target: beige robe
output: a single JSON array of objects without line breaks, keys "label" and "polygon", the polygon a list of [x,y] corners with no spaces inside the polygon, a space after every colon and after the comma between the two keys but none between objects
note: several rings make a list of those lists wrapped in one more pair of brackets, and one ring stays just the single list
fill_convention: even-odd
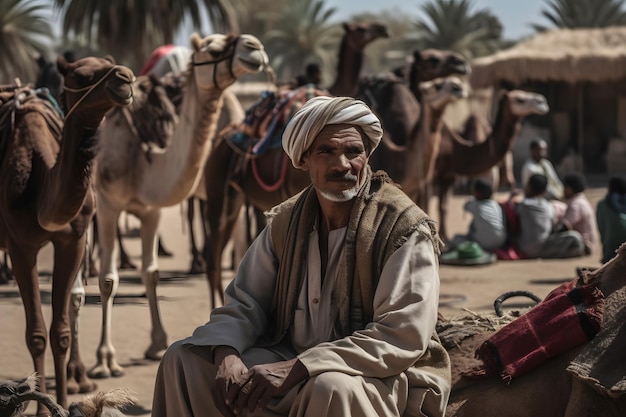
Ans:
[{"label": "beige robe", "polygon": [[[332,323],[325,318],[331,310],[327,293],[338,270],[345,228],[332,231],[329,240],[329,262],[323,284],[320,275],[318,235],[315,231],[309,235],[307,275],[298,299],[296,315],[290,330],[292,346],[275,346],[267,350],[253,347],[267,325],[267,313],[272,301],[277,269],[269,225],[255,241],[243,259],[235,278],[226,290],[226,306],[215,310],[208,324],[198,327],[191,337],[178,344],[166,354],[157,379],[153,417],[164,415],[181,417],[207,415],[212,406],[207,386],[214,376],[214,367],[210,364],[211,348],[220,345],[228,345],[238,350],[247,366],[266,362],[290,359],[297,356],[307,369],[311,378],[288,393],[284,398],[273,401],[264,412],[253,415],[334,416],[443,416],[450,389],[450,380],[426,369],[406,371],[426,351],[435,328],[439,294],[438,261],[431,241],[424,237],[429,232],[427,226],[412,235],[408,241],[390,256],[382,271],[374,299],[374,320],[363,329],[345,338],[336,339]],[[330,400],[314,390],[321,380],[343,393]],[[191,381],[176,391],[184,390],[186,394],[170,394],[165,387],[173,381]],[[183,346],[192,346],[190,351]]]}]

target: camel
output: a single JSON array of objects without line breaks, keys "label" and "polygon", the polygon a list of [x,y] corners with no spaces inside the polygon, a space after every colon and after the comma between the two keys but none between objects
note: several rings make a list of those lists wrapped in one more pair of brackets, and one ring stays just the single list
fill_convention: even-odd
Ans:
[{"label": "camel", "polygon": [[[364,57],[364,48],[375,40],[390,36],[386,26],[373,22],[344,22],[342,26],[344,31],[338,54],[337,75],[333,85],[327,89],[332,95],[351,95],[356,88]],[[190,233],[192,257],[190,269],[190,273],[198,273],[207,271],[203,253],[198,249],[192,227],[195,212],[193,200],[189,200],[188,209],[188,222]],[[194,196],[199,200],[200,211],[205,212],[206,193],[203,187],[206,180],[204,176]],[[244,116],[234,113],[230,117],[231,123],[237,120],[242,121]],[[203,231],[207,234],[207,222],[203,218]],[[230,118],[226,117],[219,120],[225,126]]]},{"label": "camel", "polygon": [[[205,177],[211,179],[207,184],[207,201],[211,202],[207,208],[207,217],[210,233],[207,237],[206,255],[207,275],[211,294],[212,306],[216,306],[217,297],[223,303],[223,292],[221,276],[221,265],[222,253],[237,219],[237,214],[245,200],[261,210],[268,210],[301,190],[311,183],[308,174],[292,166],[282,148],[271,149],[258,157],[245,160],[243,168],[237,168],[242,162],[241,151],[237,151],[228,138],[224,138],[214,149],[205,167]],[[459,80],[453,77],[424,85],[425,102],[424,111],[429,114],[423,118],[430,123],[425,123],[424,132],[417,123],[411,127],[411,132],[403,133],[412,137],[410,149],[403,158],[415,158],[415,154],[425,150],[429,156],[424,159],[434,160],[440,117],[446,105],[463,95],[464,91]],[[416,118],[414,112],[417,108],[417,103],[404,83],[398,79],[395,83],[385,79],[380,83],[386,88],[370,90],[370,93],[381,99],[403,93],[414,106],[399,106],[401,112],[393,115],[399,119],[411,120]],[[410,183],[404,175],[420,175],[408,170],[391,178],[398,182]],[[379,161],[376,156],[378,149],[372,156],[372,161]],[[431,163],[426,162],[423,166],[426,172]],[[398,156],[397,148],[394,157]]]},{"label": "camel", "polygon": [[539,365],[523,375],[504,381],[498,376],[477,379],[464,376],[465,372],[481,366],[482,362],[473,358],[475,349],[495,331],[481,332],[461,342],[449,350],[453,371],[453,386],[446,417],[494,417],[498,416],[535,417],[585,417],[589,416],[618,417],[626,415],[626,399],[624,381],[626,373],[623,360],[625,303],[626,291],[626,245],[622,245],[614,258],[593,272],[584,272],[578,280],[581,284],[594,283],[603,295],[603,315],[598,333],[590,341],[565,351]]},{"label": "camel", "polygon": [[390,37],[386,26],[376,23],[355,22],[353,23],[343,23],[344,34],[340,45],[337,65],[336,78],[334,82],[328,89],[330,94],[336,96],[352,96],[355,92],[357,88],[364,57],[364,50],[366,46],[375,40],[382,37]]},{"label": "camel", "polygon": [[445,241],[447,237],[446,217],[448,209],[448,196],[450,188],[457,176],[475,176],[483,173],[500,162],[511,148],[513,142],[524,118],[532,114],[543,115],[549,111],[549,107],[545,97],[540,94],[519,90],[512,90],[502,94],[498,103],[497,112],[493,127],[486,140],[478,144],[474,144],[465,140],[457,133],[445,125],[443,129],[439,153],[435,165],[434,177],[432,183],[438,185],[439,207],[439,230],[441,238]]},{"label": "camel", "polygon": [[[383,138],[379,147],[371,156],[370,161],[371,168],[385,170],[393,180],[401,186],[407,195],[416,200],[423,185],[429,182],[433,175],[434,162],[439,151],[443,113],[448,105],[459,99],[467,96],[467,92],[459,78],[454,76],[444,77],[423,83],[419,86],[422,103],[418,103],[409,90],[403,80],[391,75],[383,77],[376,77],[362,84],[358,96],[369,100],[370,104],[381,120],[384,130]],[[396,103],[403,103],[400,107]]]},{"label": "camel", "polygon": [[[137,135],[122,112],[111,113],[99,131],[102,147],[97,158],[96,182],[98,209],[97,215],[101,256],[99,282],[102,305],[102,319],[101,336],[97,352],[97,363],[89,372],[89,376],[102,378],[123,375],[123,369],[117,361],[112,339],[111,311],[119,283],[119,277],[114,259],[116,226],[120,212],[125,210],[137,216],[141,222],[142,259],[141,277],[146,289],[152,327],[150,344],[145,353],[147,359],[159,360],[168,345],[166,334],[161,321],[156,294],[156,287],[159,281],[156,234],[159,222],[161,207],[179,204],[193,192],[212,147],[212,142],[221,108],[223,90],[245,74],[257,73],[267,65],[268,57],[261,42],[252,35],[232,35],[214,34],[204,38],[195,34],[190,37],[193,53],[185,84],[180,113],[168,138],[149,138],[160,140],[166,139],[165,146],[157,148],[147,156],[143,139]],[[142,76],[136,82],[142,82]],[[160,102],[167,106],[167,101]]]},{"label": "camel", "polygon": [[[95,196],[91,180],[92,170],[98,146],[97,128],[107,112],[115,106],[125,106],[132,102],[132,83],[135,77],[130,69],[115,64],[112,59],[88,57],[69,64],[61,55],[57,60],[57,66],[64,79],[64,104],[67,109],[64,122],[49,101],[38,98],[34,90],[28,88],[18,89],[1,106],[3,129],[0,170],[0,248],[8,251],[26,314],[26,340],[33,362],[41,392],[46,392],[45,377],[45,352],[48,339],[42,311],[37,269],[37,255],[42,246],[50,241],[54,248],[52,307],[53,313],[49,333],[55,371],[56,393],[59,404],[66,407],[68,378],[73,371],[80,373],[84,368],[81,363],[71,362],[66,365],[68,347],[72,344],[72,359],[78,362],[76,329],[70,326],[70,296],[85,250],[86,230],[95,211]],[[83,384],[92,385],[84,375],[71,375]],[[38,414],[44,413],[43,405],[39,405]]]},{"label": "camel", "polygon": [[405,81],[410,88],[416,98],[421,102],[421,98],[420,83],[442,77],[453,75],[465,75],[470,73],[471,69],[469,63],[461,54],[451,51],[428,48],[426,49],[413,51],[412,58],[410,65],[398,68],[393,71],[394,74]]}]

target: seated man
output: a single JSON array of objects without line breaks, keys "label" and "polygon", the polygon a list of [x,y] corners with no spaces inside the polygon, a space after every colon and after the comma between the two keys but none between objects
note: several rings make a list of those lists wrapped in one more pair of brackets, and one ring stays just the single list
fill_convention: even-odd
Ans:
[{"label": "seated man", "polygon": [[597,225],[594,210],[584,192],[586,187],[584,177],[579,174],[570,174],[563,177],[564,191],[567,206],[564,214],[557,225],[556,231],[571,230],[578,231],[582,236],[585,247],[585,254],[590,254],[594,246],[597,239]]},{"label": "seated man", "polygon": [[472,241],[477,243],[484,249],[488,251],[494,251],[501,248],[504,244],[507,236],[503,211],[499,203],[492,198],[493,189],[488,183],[480,179],[476,179],[474,183],[473,198],[466,202],[464,206],[464,210],[472,214],[473,218],[470,224],[468,234],[466,235],[455,235],[449,245],[449,249],[453,249],[465,241]]},{"label": "seated man", "polygon": [[546,141],[540,138],[533,140],[530,144],[530,158],[524,164],[521,171],[522,183],[522,188],[526,186],[531,175],[540,174],[546,177],[547,181],[547,188],[544,197],[549,200],[559,200],[563,198],[563,193],[564,187],[556,172],[553,165],[547,158],[547,154],[548,150]]},{"label": "seated man", "polygon": [[248,250],[226,292],[226,305],[213,311],[209,322],[197,328],[191,337],[174,343],[165,353],[156,378],[152,417],[227,416],[443,416],[450,390],[450,362],[435,332],[439,293],[438,256],[440,248],[435,224],[382,172],[372,173],[367,161],[383,135],[380,122],[363,102],[347,97],[317,97],[308,101],[292,118],[283,134],[283,146],[294,166],[309,172],[312,185],[270,211],[270,222]]},{"label": "seated man", "polygon": [[584,255],[584,245],[581,234],[576,231],[569,231],[553,232],[554,224],[554,207],[543,196],[546,191],[547,185],[547,178],[540,174],[534,174],[529,179],[526,186],[524,199],[515,207],[519,222],[519,234],[516,242],[517,246],[527,258],[566,258]]}]

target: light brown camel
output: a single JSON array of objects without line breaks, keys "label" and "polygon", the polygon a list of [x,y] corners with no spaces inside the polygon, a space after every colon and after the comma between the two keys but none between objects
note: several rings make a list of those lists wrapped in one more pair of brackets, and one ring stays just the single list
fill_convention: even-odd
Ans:
[{"label": "light brown camel", "polygon": [[[404,191],[412,198],[416,200],[422,186],[432,179],[435,159],[439,151],[443,113],[448,105],[460,98],[466,97],[467,93],[460,79],[454,76],[438,78],[421,84],[419,88],[423,103],[419,104],[402,80],[393,75],[369,79],[367,84],[362,83],[358,96],[369,100],[370,104],[381,120],[384,130],[383,138],[379,147],[371,156],[370,161],[371,168],[385,170],[394,181],[401,185]],[[404,103],[399,107],[398,102]],[[404,143],[400,146],[397,142]]]},{"label": "light brown camel", "polygon": [[141,220],[142,261],[141,277],[146,289],[152,327],[150,344],[145,353],[146,358],[158,360],[168,345],[166,334],[161,321],[156,294],[156,287],[159,281],[156,234],[159,222],[161,208],[181,203],[193,192],[211,148],[222,103],[222,91],[243,75],[258,72],[267,65],[268,59],[262,43],[255,36],[214,34],[204,38],[194,34],[191,38],[193,53],[185,84],[180,113],[170,137],[157,139],[167,139],[166,146],[156,149],[148,159],[145,154],[145,144],[129,123],[121,111],[111,114],[99,130],[102,144],[97,160],[96,183],[98,203],[98,223],[101,258],[99,282],[102,305],[102,321],[101,336],[97,352],[97,363],[90,371],[91,377],[105,377],[121,375],[124,371],[117,361],[112,339],[112,323],[111,311],[119,283],[114,253],[116,228],[119,214],[124,209]]},{"label": "light brown camel", "polygon": [[[390,36],[386,26],[373,22],[347,22],[342,24],[344,31],[338,54],[336,79],[333,84],[328,90],[332,95],[351,95],[355,91],[363,63],[365,47],[377,39]],[[192,257],[190,269],[190,273],[206,272],[206,264],[204,256],[198,248],[192,228],[194,211],[188,212],[188,223],[190,232]],[[199,198],[201,211],[205,211],[204,204],[206,194],[205,190],[198,188],[195,196]],[[203,231],[207,234],[207,221],[203,218]],[[193,201],[189,201],[189,207],[193,210]],[[225,118],[224,123],[229,122]],[[231,121],[236,120],[231,117]],[[207,180],[203,176],[203,181]],[[205,184],[201,183],[199,187]]]},{"label": "light brown camel", "polygon": [[453,369],[453,386],[446,417],[499,417],[504,416],[527,417],[621,417],[626,415],[626,386],[623,379],[626,374],[626,364],[623,359],[626,330],[625,326],[626,310],[626,245],[621,245],[617,256],[596,271],[584,273],[583,283],[594,282],[604,295],[602,324],[599,331],[591,341],[564,352],[540,365],[526,374],[514,378],[508,383],[497,376],[479,379],[469,379],[461,374],[482,363],[474,358],[474,350],[494,332],[482,332],[464,341],[449,351]]},{"label": "light brown camel", "polygon": [[475,176],[483,173],[500,162],[510,149],[524,118],[532,114],[543,115],[549,111],[548,103],[543,95],[520,90],[512,90],[503,93],[499,100],[496,117],[491,132],[486,140],[478,144],[473,144],[465,140],[448,127],[444,125],[439,153],[435,165],[435,171],[432,186],[438,186],[439,206],[439,230],[441,238],[445,240],[447,236],[446,215],[447,217],[449,191],[457,176]]},{"label": "light brown camel", "polygon": [[[54,261],[52,281],[52,321],[49,332],[55,372],[57,402],[65,407],[67,403],[67,354],[75,330],[70,327],[69,307],[71,290],[85,252],[85,233],[95,210],[95,198],[91,181],[92,167],[99,143],[96,131],[105,114],[114,106],[128,105],[132,100],[133,73],[128,68],[116,65],[112,60],[88,57],[69,64],[61,55],[57,61],[58,69],[64,77],[64,103],[67,109],[64,124],[48,101],[39,99],[31,89],[17,90],[12,98],[4,103],[0,109],[3,129],[0,171],[0,247],[8,251],[24,305],[26,317],[26,343],[31,355],[41,391],[45,393],[45,353],[48,337],[42,311],[37,269],[37,254],[44,244],[51,242],[54,248]],[[85,367],[74,362],[72,370],[79,372]],[[81,375],[75,375],[81,382],[88,383]],[[45,412],[41,404],[37,414]]]}]

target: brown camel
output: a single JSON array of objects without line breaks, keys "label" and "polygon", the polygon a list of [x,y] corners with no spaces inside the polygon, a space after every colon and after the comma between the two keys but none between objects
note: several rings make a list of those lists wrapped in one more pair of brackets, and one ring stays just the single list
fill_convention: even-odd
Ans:
[{"label": "brown camel", "polygon": [[[99,130],[102,145],[97,155],[96,183],[98,210],[97,218],[101,259],[99,285],[102,307],[102,321],[100,341],[96,352],[97,362],[88,374],[94,378],[123,375],[123,368],[117,361],[112,335],[112,316],[113,301],[120,283],[114,254],[116,232],[119,214],[125,210],[137,216],[141,222],[142,259],[141,278],[146,288],[152,326],[149,345],[144,354],[147,359],[159,360],[168,345],[167,338],[160,315],[156,291],[159,280],[159,271],[157,261],[157,232],[162,207],[177,205],[186,199],[194,190],[213,145],[212,141],[223,102],[223,91],[244,75],[260,72],[267,64],[268,58],[263,45],[256,37],[247,34],[235,35],[213,34],[203,38],[195,34],[191,36],[193,54],[185,82],[179,118],[171,109],[164,113],[174,118],[169,135],[155,136],[138,134],[133,122],[134,118],[121,111],[110,114]],[[172,107],[172,103],[166,100],[159,100],[160,105]],[[144,109],[140,107],[132,111],[140,115]],[[140,76],[137,85],[144,80]]]},{"label": "brown camel", "polygon": [[[226,137],[214,149],[205,167],[205,177],[212,179],[207,185],[207,217],[210,233],[207,237],[206,255],[207,275],[212,296],[213,307],[218,295],[223,304],[223,293],[221,277],[221,266],[222,252],[231,234],[236,221],[238,212],[245,200],[261,210],[267,210],[300,191],[311,182],[306,173],[293,167],[282,148],[272,149],[257,158],[245,160],[243,169],[241,152]],[[408,151],[398,151],[397,146],[388,151],[397,159],[399,153],[403,153],[402,158],[408,160],[424,160],[424,164],[416,164],[424,170],[415,172],[409,169],[398,171],[393,170],[392,179],[402,184],[413,184],[419,181],[405,181],[410,175],[420,176],[429,171],[437,151],[437,139],[440,125],[439,121],[445,106],[465,93],[459,80],[453,77],[424,85],[425,105],[422,110],[427,113],[423,129],[417,122],[410,126],[410,131],[397,132],[407,137]],[[379,113],[383,126],[393,120],[416,120],[419,106],[404,82],[391,75],[392,80],[386,77],[379,82],[369,86],[368,94],[383,100],[405,97],[413,105],[398,106],[395,113],[388,111],[391,107],[384,102]],[[372,155],[373,161],[380,161],[376,155],[379,149]],[[406,162],[407,167],[412,165]]]},{"label": "brown camel", "polygon": [[336,96],[352,96],[355,92],[357,88],[364,57],[364,50],[366,46],[375,40],[382,37],[390,37],[386,26],[376,23],[355,22],[353,23],[343,23],[343,28],[345,32],[340,45],[337,67],[336,78],[332,86],[328,88],[330,94]]},{"label": "brown camel", "polygon": [[449,351],[453,369],[453,386],[446,417],[496,417],[504,416],[527,417],[620,417],[626,415],[626,388],[624,381],[626,370],[623,358],[626,330],[624,326],[626,314],[626,274],[626,245],[621,245],[617,256],[596,271],[583,273],[582,284],[595,283],[604,296],[602,324],[599,331],[593,339],[544,362],[526,374],[513,378],[507,383],[497,376],[478,379],[467,378],[461,374],[483,363],[473,358],[475,349],[494,332],[479,333]]},{"label": "brown camel", "polygon": [[457,176],[474,176],[484,173],[501,161],[510,149],[523,120],[527,116],[533,114],[544,115],[550,110],[544,95],[518,90],[512,90],[502,94],[498,104],[497,112],[491,133],[486,140],[478,144],[469,143],[447,126],[443,127],[441,143],[438,157],[435,163],[435,171],[432,185],[438,185],[439,205],[439,229],[441,238],[445,240],[447,236],[446,218],[448,206],[448,196],[450,188]]},{"label": "brown camel", "polygon": [[[44,244],[51,242],[54,248],[52,304],[52,322],[50,328],[50,342],[54,362],[57,400],[64,408],[67,404],[67,354],[75,329],[70,328],[69,304],[71,290],[85,251],[85,233],[95,209],[95,200],[91,180],[92,169],[98,143],[96,131],[105,114],[113,107],[127,105],[132,101],[132,83],[135,77],[128,68],[116,65],[112,60],[88,57],[69,64],[61,55],[57,61],[58,69],[64,77],[64,104],[68,110],[64,122],[47,100],[39,99],[31,89],[18,89],[0,108],[3,131],[0,171],[0,247],[8,251],[26,313],[26,340],[38,378],[38,384],[42,392],[46,392],[44,359],[48,337],[42,311],[37,269],[37,254]],[[85,375],[76,375],[81,382],[87,381]],[[40,403],[37,414],[43,414],[44,408]],[[75,365],[78,372],[85,368],[81,364]],[[11,129],[11,117],[15,128]]]}]

